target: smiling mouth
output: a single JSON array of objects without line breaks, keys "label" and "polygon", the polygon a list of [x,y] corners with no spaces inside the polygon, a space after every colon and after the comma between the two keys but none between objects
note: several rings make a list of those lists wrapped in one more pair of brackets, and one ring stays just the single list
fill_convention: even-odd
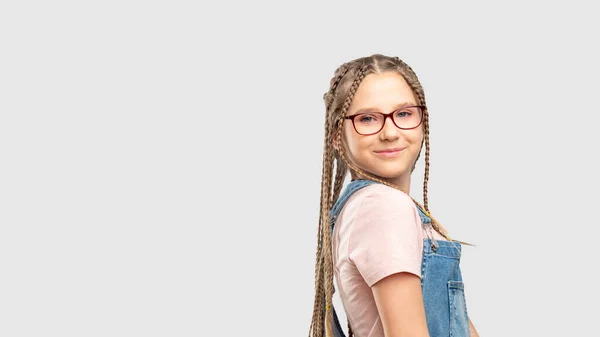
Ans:
[{"label": "smiling mouth", "polygon": [[394,148],[392,149],[387,149],[379,151],[375,151],[375,153],[381,156],[386,157],[393,157],[398,155],[405,149],[403,148]]},{"label": "smiling mouth", "polygon": [[389,149],[378,151],[374,151],[377,153],[393,153],[398,152],[404,149],[402,148],[392,148],[394,149]]}]

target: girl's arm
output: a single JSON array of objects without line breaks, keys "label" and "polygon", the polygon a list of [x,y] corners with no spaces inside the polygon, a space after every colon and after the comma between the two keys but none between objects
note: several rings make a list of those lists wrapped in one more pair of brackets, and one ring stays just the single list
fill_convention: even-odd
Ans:
[{"label": "girl's arm", "polygon": [[470,319],[469,318],[469,323],[470,337],[479,337],[479,335],[476,330]]},{"label": "girl's arm", "polygon": [[372,290],[377,308],[382,322],[385,337],[402,337],[406,336],[415,337],[429,337],[420,282],[420,278],[412,273],[400,272],[383,278],[372,286]]}]

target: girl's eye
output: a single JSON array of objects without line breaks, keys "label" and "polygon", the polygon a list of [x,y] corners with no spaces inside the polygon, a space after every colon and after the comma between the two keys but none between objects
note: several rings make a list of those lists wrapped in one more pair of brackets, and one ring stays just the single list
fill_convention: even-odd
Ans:
[{"label": "girl's eye", "polygon": [[396,115],[396,117],[403,118],[407,118],[411,116],[412,114],[411,112],[407,110],[402,110],[404,111],[399,111]]},{"label": "girl's eye", "polygon": [[372,115],[364,114],[366,115],[361,115],[357,116],[357,121],[359,121],[361,123],[366,123],[364,124],[376,122],[377,121],[377,117]]}]

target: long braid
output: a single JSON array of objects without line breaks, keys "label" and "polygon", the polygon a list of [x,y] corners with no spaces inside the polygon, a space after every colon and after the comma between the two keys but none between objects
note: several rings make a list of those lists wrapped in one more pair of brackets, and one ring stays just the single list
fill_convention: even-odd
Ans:
[{"label": "long braid", "polygon": [[[336,71],[337,75],[333,78],[331,83],[330,90],[324,96],[325,101],[326,105],[326,112],[328,113],[330,108],[333,103],[335,98],[334,94],[340,82],[350,69],[350,65],[344,64]],[[336,169],[335,182],[332,195],[331,204],[333,205],[339,196],[342,188],[345,176],[347,173],[347,168],[345,164],[340,159],[337,155],[335,159]]]},{"label": "long braid", "polygon": [[315,295],[313,307],[313,315],[311,323],[309,330],[309,336],[321,336],[323,335],[315,332],[319,331],[323,331],[323,325],[324,319],[323,310],[323,297],[325,296],[324,289],[323,274],[324,276],[323,268],[322,257],[318,262],[318,266],[319,270],[316,274],[315,281],[316,282],[315,289]]},{"label": "long braid", "polygon": [[430,152],[429,129],[429,123],[428,112],[426,108],[424,111],[425,116],[424,127],[425,151],[425,167],[424,171],[423,192],[423,202],[425,210],[429,213],[430,212],[428,204],[428,184],[429,176],[430,160],[429,162],[430,156]]},{"label": "long braid", "polygon": [[[327,252],[323,252],[323,244],[326,248],[331,246],[330,238],[325,241],[325,236],[330,237],[329,232],[329,210],[332,203],[330,196],[332,181],[331,183],[334,155],[330,140],[330,136],[332,133],[332,126],[327,115],[331,106],[334,101],[334,93],[341,80],[349,70],[348,65],[343,65],[335,72],[337,73],[331,81],[330,90],[323,97],[326,107],[325,137],[321,193],[319,224],[317,246],[315,273],[315,296],[313,312],[313,317],[310,328],[309,336],[321,337],[323,334],[324,320],[327,319],[323,314],[323,300],[326,296],[325,285],[326,281],[324,278],[328,271],[325,270]],[[338,171],[336,175],[336,186],[337,184],[337,177],[341,175],[341,169],[338,165]],[[342,190],[341,186],[336,189]],[[329,249],[329,255],[332,255]],[[339,191],[335,194],[339,195]],[[329,200],[329,205],[326,201]]]},{"label": "long braid", "polygon": [[[335,99],[334,94],[337,88],[341,81],[351,68],[350,64],[344,64],[337,69],[336,73],[331,81],[331,84],[328,92],[323,95],[323,99],[325,100],[325,110],[326,114],[329,113],[329,110]],[[348,172],[348,168],[336,155],[335,162],[336,170],[335,179],[335,183],[333,189],[333,194],[331,197],[331,204],[333,205],[339,196],[343,186],[345,177]]]},{"label": "long braid", "polygon": [[335,161],[336,167],[336,172],[333,191],[331,202],[332,206],[339,197],[343,185],[344,179],[348,171],[346,164],[337,156]]},{"label": "long braid", "polygon": [[[331,249],[323,249],[323,246],[329,248],[331,245],[329,238],[328,222],[328,216],[330,205],[330,199],[333,169],[333,152],[332,147],[326,136],[324,146],[322,179],[319,224],[319,231],[320,236],[318,240],[317,251],[316,280],[316,291],[314,305],[313,317],[309,334],[316,337],[322,337],[324,318],[322,313],[323,303],[323,296],[327,294],[326,281],[329,270],[327,270],[327,255],[331,256]],[[331,123],[326,121],[325,134],[331,134]],[[325,281],[325,289],[322,288]]]},{"label": "long braid", "polygon": [[[347,63],[338,68],[336,74],[332,80],[330,89],[323,97],[326,105],[325,142],[324,146],[322,179],[319,224],[317,251],[317,260],[315,269],[316,277],[316,289],[312,320],[310,329],[309,336],[322,337],[324,329],[331,335],[331,325],[325,322],[332,322],[332,315],[330,310],[326,310],[326,318],[323,314],[323,299],[326,299],[325,308],[328,309],[331,307],[331,301],[333,290],[333,277],[331,249],[331,239],[329,231],[329,213],[332,203],[331,196],[334,155],[334,150],[331,143],[332,125],[327,115],[335,98],[333,94],[342,79],[350,68]],[[344,169],[338,166],[338,171],[335,177],[339,177]],[[323,246],[328,248],[323,250]],[[341,186],[337,189],[342,190]]]},{"label": "long braid", "polygon": [[[323,98],[325,102],[326,107],[325,112],[325,134],[324,155],[323,160],[325,164],[326,154],[327,149],[331,146],[330,142],[328,138],[331,133],[331,124],[328,117],[329,110],[334,99],[334,93],[339,83],[343,77],[347,72],[349,68],[346,64],[339,67],[331,81],[330,90],[324,94]],[[318,237],[317,254],[317,259],[316,268],[318,268],[320,263],[322,248],[322,233],[323,229],[319,224]],[[324,206],[321,199],[320,209],[322,210]],[[325,179],[325,172],[324,170],[322,174],[323,179]],[[325,166],[324,164],[322,169],[325,170]]]},{"label": "long braid", "polygon": [[330,88],[328,92],[324,94],[324,98],[326,106],[326,113],[328,113],[335,99],[334,94],[338,86],[342,79],[350,69],[350,67],[347,63],[338,68],[334,77],[331,81]]}]

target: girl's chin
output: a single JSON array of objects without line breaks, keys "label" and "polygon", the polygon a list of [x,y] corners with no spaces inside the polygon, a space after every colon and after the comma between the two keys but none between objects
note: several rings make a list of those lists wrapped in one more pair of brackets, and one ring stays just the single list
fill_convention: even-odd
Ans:
[{"label": "girl's chin", "polygon": [[370,165],[358,165],[360,169],[366,172],[370,173],[387,180],[395,180],[405,175],[410,175],[411,173],[410,167],[407,166],[406,163],[395,163],[387,162],[376,161],[368,163]]},{"label": "girl's chin", "polygon": [[376,174],[376,175],[386,179],[394,180],[400,178],[410,172],[406,170],[389,170],[381,171],[383,170],[378,170],[372,173]]}]

